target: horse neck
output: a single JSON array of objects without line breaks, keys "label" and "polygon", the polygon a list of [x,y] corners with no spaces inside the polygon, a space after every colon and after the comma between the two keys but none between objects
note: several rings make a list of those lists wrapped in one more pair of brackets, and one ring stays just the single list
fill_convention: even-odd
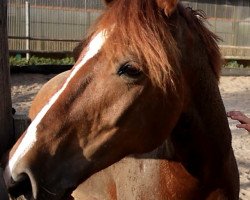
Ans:
[{"label": "horse neck", "polygon": [[[182,32],[180,37],[182,46],[180,48],[182,52],[180,53],[183,55],[181,63],[184,80],[185,89],[186,93],[186,98],[185,100],[186,104],[184,109],[192,115],[197,115],[201,121],[202,125],[206,131],[212,133],[210,134],[216,133],[218,137],[222,136],[224,142],[225,138],[227,142],[231,141],[231,137],[224,138],[230,131],[227,120],[225,110],[220,93],[218,85],[218,81],[213,69],[209,56],[207,52],[207,47],[204,43],[197,32],[191,30],[185,21],[181,20],[181,27],[183,27]],[[219,134],[224,133],[226,134]]]},{"label": "horse neck", "polygon": [[205,44],[196,32],[190,29],[184,19],[182,19],[178,27],[183,28],[177,36],[178,43],[181,50],[182,58],[181,65],[183,76],[183,83],[185,94],[184,106],[183,111],[176,126],[171,134],[171,141],[174,147],[176,159],[182,163],[190,173],[197,177],[208,184],[214,181],[215,177],[220,177],[223,172],[223,167],[226,159],[227,160],[231,150],[231,135],[224,107],[218,86],[218,81],[210,63]]}]

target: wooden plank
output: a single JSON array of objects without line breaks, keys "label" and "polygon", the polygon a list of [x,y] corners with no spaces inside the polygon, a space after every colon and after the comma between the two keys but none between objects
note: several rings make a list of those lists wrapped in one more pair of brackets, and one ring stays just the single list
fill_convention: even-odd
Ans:
[{"label": "wooden plank", "polygon": [[15,140],[16,140],[22,135],[29,125],[30,123],[30,119],[25,115],[14,115],[14,124]]},{"label": "wooden plank", "polygon": [[236,46],[223,45],[219,45],[221,50],[222,56],[223,54],[224,59],[228,59],[241,60],[250,60],[250,47]]},{"label": "wooden plank", "polygon": [[13,131],[12,108],[10,88],[10,73],[8,61],[8,51],[7,28],[7,0],[1,0],[0,3],[0,158],[4,152],[9,148],[12,142],[13,136],[14,136]]},{"label": "wooden plank", "polygon": [[222,68],[222,70],[221,75],[224,76],[250,76],[250,68]]}]

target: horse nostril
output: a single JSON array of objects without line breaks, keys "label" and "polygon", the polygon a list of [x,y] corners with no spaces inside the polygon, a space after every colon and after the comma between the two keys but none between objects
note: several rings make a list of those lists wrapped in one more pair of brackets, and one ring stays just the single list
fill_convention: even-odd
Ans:
[{"label": "horse nostril", "polygon": [[24,197],[28,199],[32,199],[33,195],[32,192],[32,188],[31,181],[28,175],[24,173],[22,175],[21,173],[21,178],[16,183],[12,178],[11,182],[11,186],[8,189],[9,193],[12,197],[17,198],[23,195]]}]

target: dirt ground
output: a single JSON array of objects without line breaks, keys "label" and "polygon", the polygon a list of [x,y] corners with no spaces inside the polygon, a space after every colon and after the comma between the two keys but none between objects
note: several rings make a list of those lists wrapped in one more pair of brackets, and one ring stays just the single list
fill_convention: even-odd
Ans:
[{"label": "dirt ground", "polygon": [[[233,140],[233,146],[239,169],[240,173],[240,180],[241,184],[240,199],[243,200],[250,200],[250,133],[242,129],[238,129],[234,126],[238,123],[232,120],[229,120],[230,128],[232,132]],[[238,110],[243,111],[246,115],[250,117],[250,77],[222,77],[220,85],[220,89],[225,106],[227,111],[232,110]]]},{"label": "dirt ground", "polygon": [[[30,105],[32,100],[44,83],[55,75],[28,74],[11,74],[11,82],[12,96],[13,106],[16,110],[18,114],[27,114]],[[232,110],[239,110],[250,116],[250,77],[222,77],[220,83],[220,88],[225,107],[227,111]],[[240,197],[241,200],[250,200],[250,135],[247,131],[235,128],[236,122],[232,120],[229,120],[230,127],[232,132],[233,140],[233,146],[238,164],[240,175],[241,186]]]}]

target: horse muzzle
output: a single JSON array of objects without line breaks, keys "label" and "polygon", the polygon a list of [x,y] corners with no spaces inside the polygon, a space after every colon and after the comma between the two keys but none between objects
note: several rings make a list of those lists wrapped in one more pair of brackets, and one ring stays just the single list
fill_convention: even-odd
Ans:
[{"label": "horse muzzle", "polygon": [[[17,175],[16,174],[12,175],[11,174],[7,167],[3,173],[4,181],[4,185],[6,185],[6,192],[5,192],[8,197],[9,194],[9,196],[6,200],[10,198],[11,199],[29,200],[38,200],[42,199],[59,200],[71,200],[75,199],[71,196],[71,191],[70,193],[66,193],[63,195],[59,195],[53,194],[46,190],[45,188],[39,187],[32,173],[28,170]],[[0,198],[1,200],[5,200],[4,198]],[[0,188],[1,190],[1,186],[0,184]]]},{"label": "horse muzzle", "polygon": [[11,199],[16,199],[17,197],[21,197],[21,199],[25,199],[29,200],[33,199],[37,199],[37,191],[38,191],[36,182],[33,175],[27,170],[24,172],[16,174],[12,174],[7,165],[3,173],[3,177],[5,182],[8,193]]}]

